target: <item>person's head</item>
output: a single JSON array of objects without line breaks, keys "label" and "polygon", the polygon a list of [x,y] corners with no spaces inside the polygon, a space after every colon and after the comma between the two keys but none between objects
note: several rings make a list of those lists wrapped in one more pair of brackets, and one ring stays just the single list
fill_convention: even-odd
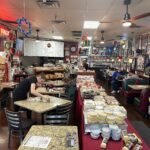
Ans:
[{"label": "person's head", "polygon": [[129,72],[130,77],[131,76],[135,74],[135,70],[131,69]]},{"label": "person's head", "polygon": [[36,76],[38,84],[39,83],[46,81],[45,80],[45,74],[42,73]]}]

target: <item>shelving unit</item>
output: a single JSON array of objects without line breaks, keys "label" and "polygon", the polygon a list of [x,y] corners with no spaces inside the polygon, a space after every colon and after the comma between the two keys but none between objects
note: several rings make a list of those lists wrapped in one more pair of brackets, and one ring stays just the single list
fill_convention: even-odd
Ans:
[{"label": "shelving unit", "polygon": [[64,70],[65,72],[64,68],[60,67],[35,67],[35,70],[36,74],[42,73],[46,74],[45,75],[46,80],[59,80],[64,78]]}]

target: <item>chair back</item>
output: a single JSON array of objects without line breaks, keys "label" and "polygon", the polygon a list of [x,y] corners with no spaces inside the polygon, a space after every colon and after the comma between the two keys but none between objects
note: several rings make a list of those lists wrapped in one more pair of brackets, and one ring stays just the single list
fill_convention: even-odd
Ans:
[{"label": "chair back", "polygon": [[69,122],[69,118],[72,107],[72,103],[67,104],[62,106],[57,106],[56,110],[48,113],[46,115],[45,113],[44,120],[44,124],[68,124]]},{"label": "chair back", "polygon": [[22,125],[21,127],[21,119],[20,112],[17,112],[9,111],[6,109],[5,108],[5,112],[8,124],[9,128],[14,129],[12,130],[17,130],[21,129]]}]

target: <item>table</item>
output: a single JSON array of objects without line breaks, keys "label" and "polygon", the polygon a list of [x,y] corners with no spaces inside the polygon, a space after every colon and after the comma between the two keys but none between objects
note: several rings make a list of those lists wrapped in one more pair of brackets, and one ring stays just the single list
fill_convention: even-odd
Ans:
[{"label": "table", "polygon": [[54,95],[57,94],[55,95],[65,94],[65,93],[64,89],[63,91],[61,90],[57,90],[59,91],[55,90],[47,91],[45,87],[40,87],[36,89],[39,93],[44,94],[50,95]]},{"label": "table", "polygon": [[76,126],[53,126],[47,125],[41,126],[43,125],[39,126],[40,125],[36,126],[32,126],[28,133],[27,134],[24,140],[23,141],[23,142],[20,146],[18,150],[30,150],[37,149],[39,148],[27,147],[23,146],[23,143],[31,136],[45,136],[50,137],[52,138],[50,143],[46,149],[44,150],[79,150],[78,138],[76,138],[75,144],[74,147],[69,147],[69,149],[66,145],[66,135],[67,133],[71,133],[71,135],[74,131],[75,132],[77,136],[76,137],[78,137],[77,128]]},{"label": "table", "polygon": [[139,91],[137,90],[142,90],[149,87],[149,85],[128,85],[130,89],[131,88],[133,90]]},{"label": "table", "polygon": [[44,113],[51,110],[55,109],[57,106],[62,105],[68,104],[72,102],[71,101],[55,97],[50,96],[50,101],[52,102],[34,102],[27,100],[23,100],[14,102],[14,104],[24,108],[28,109],[37,113]]},{"label": "table", "polygon": [[24,108],[30,110],[34,112],[42,114],[41,115],[41,121],[43,125],[44,123],[44,113],[46,113],[46,112],[54,109],[58,107],[56,106],[65,105],[71,103],[71,101],[55,97],[50,96],[50,98],[51,102],[34,102],[27,100],[18,101],[14,102],[14,104]]},{"label": "table", "polygon": [[[101,141],[102,143],[102,138],[97,139],[99,140],[94,140],[88,135],[84,134],[84,124],[83,107],[83,100],[81,96],[80,90],[78,88],[77,94],[77,98],[76,102],[77,100],[76,107],[76,115],[75,113],[76,118],[76,122],[78,126],[79,130],[79,134],[80,148],[82,150],[101,150],[100,145]],[[124,144],[123,145],[123,141],[113,142],[115,141],[110,140],[107,146],[106,150],[121,150]],[[129,120],[126,120],[126,121],[128,125],[128,131],[131,132],[137,133],[136,134],[137,136],[141,138],[138,133],[133,127]],[[149,147],[145,144],[143,140],[142,139],[143,145],[143,150],[149,150]]]},{"label": "table", "polygon": [[18,82],[2,82],[0,85],[0,86],[3,90],[5,88],[6,89],[13,88],[19,84]]}]

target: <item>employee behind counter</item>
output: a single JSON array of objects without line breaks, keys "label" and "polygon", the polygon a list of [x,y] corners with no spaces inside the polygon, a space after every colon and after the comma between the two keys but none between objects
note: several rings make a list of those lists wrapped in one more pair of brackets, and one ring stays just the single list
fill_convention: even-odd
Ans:
[{"label": "employee behind counter", "polygon": [[[45,99],[49,99],[49,96],[40,94],[40,93],[36,91],[36,87],[39,82],[39,84],[42,83],[45,79],[43,74],[41,74],[37,76],[34,76],[24,79],[18,86],[14,91],[13,94],[13,98],[14,102],[17,101],[22,100],[26,100],[28,96],[28,93],[32,94],[30,95],[41,97]],[[29,110],[27,110],[27,117],[30,118],[31,118],[31,111]],[[20,107],[15,105],[14,108],[15,111],[19,111]]]}]

